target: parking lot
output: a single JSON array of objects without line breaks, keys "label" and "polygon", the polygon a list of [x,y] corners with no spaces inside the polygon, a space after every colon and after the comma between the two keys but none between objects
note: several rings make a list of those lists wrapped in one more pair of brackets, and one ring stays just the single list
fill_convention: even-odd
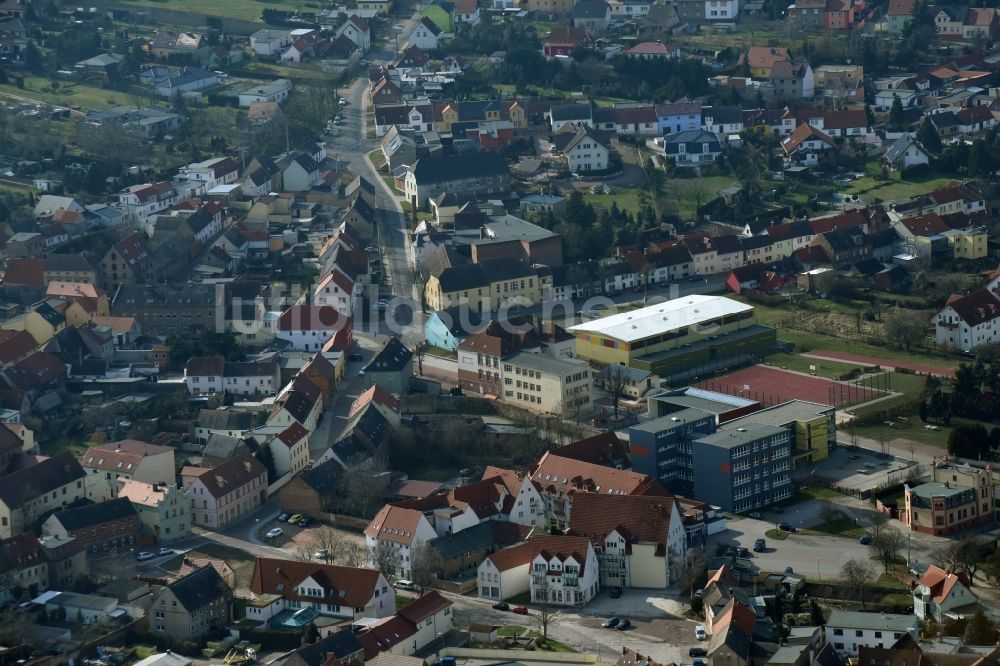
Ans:
[{"label": "parking lot", "polygon": [[884,455],[861,448],[845,447],[831,452],[829,458],[817,464],[814,472],[815,476],[828,480],[832,486],[849,491],[864,491],[877,487],[881,487],[904,481],[916,465],[915,461]]},{"label": "parking lot", "polygon": [[[795,572],[809,577],[824,578],[839,578],[842,566],[850,559],[867,559],[869,555],[868,548],[852,538],[806,535],[791,533],[782,541],[768,538],[765,533],[776,526],[777,521],[787,522],[799,529],[820,523],[820,501],[808,501],[790,508],[780,515],[765,513],[762,520],[743,518],[729,521],[727,530],[709,538],[707,552],[710,558],[714,556],[718,544],[734,547],[745,547],[751,550],[751,563],[760,570],[770,572],[784,572],[788,566]],[[754,541],[759,538],[764,538],[767,546],[763,552],[752,552]]]}]

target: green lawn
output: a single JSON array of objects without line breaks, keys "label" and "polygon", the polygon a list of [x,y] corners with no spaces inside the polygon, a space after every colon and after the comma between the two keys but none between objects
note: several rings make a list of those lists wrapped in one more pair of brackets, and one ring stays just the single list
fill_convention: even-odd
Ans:
[{"label": "green lawn", "polygon": [[881,181],[869,176],[854,181],[843,192],[850,194],[860,194],[867,203],[875,199],[888,200],[907,198],[926,193],[945,186],[953,179],[932,170],[917,176],[904,178],[899,172],[891,172],[889,181]]},{"label": "green lawn", "polygon": [[500,626],[498,630],[498,636],[525,636],[538,637],[542,634],[534,630],[522,626],[510,625]]},{"label": "green lawn", "polygon": [[800,530],[800,533],[809,535],[830,536],[838,536],[852,538],[860,538],[866,531],[862,528],[857,526],[856,522],[852,519],[846,516],[842,516],[832,521],[825,522],[807,529]]},{"label": "green lawn", "polygon": [[77,83],[60,83],[57,89],[53,89],[51,80],[43,77],[25,76],[23,89],[13,84],[0,84],[0,93],[27,98],[59,106],[77,107],[84,111],[94,108],[108,108],[118,105],[134,105],[128,94],[119,91],[103,89]]},{"label": "green lawn", "polygon": [[282,64],[262,62],[256,62],[246,68],[251,71],[258,71],[265,75],[283,78],[307,78],[324,79],[329,78],[329,75],[316,67],[302,64]]},{"label": "green lawn", "polygon": [[627,189],[621,189],[615,188],[615,193],[608,195],[593,195],[589,194],[584,196],[585,200],[596,208],[605,209],[610,209],[612,202],[616,203],[619,209],[632,212],[634,214],[638,214],[649,200],[648,196],[643,196],[640,190],[635,188]]},{"label": "green lawn", "polygon": [[796,495],[800,495],[807,499],[824,500],[837,500],[843,497],[843,495],[832,489],[823,487],[804,487],[799,489]]},{"label": "green lawn", "polygon": [[765,531],[765,538],[781,541],[788,539],[788,533],[782,530],[774,528]]},{"label": "green lawn", "polygon": [[731,176],[711,176],[692,179],[671,179],[667,181],[667,192],[676,198],[677,202],[678,214],[682,219],[695,219],[698,202],[693,191],[695,187],[702,188],[703,197],[701,201],[702,206],[718,197],[721,190],[739,184],[739,179]]},{"label": "green lawn", "polygon": [[395,598],[395,608],[397,612],[404,607],[408,605],[414,601],[414,598],[397,595]]},{"label": "green lawn", "polygon": [[453,360],[457,358],[456,352],[451,351],[431,346],[427,346],[427,354],[441,358]]},{"label": "green lawn", "polygon": [[879,577],[875,582],[875,586],[878,587],[892,589],[908,590],[909,588],[903,583],[889,574],[883,573]]},{"label": "green lawn", "polygon": [[847,363],[839,363],[809,358],[791,354],[777,353],[765,357],[764,362],[770,365],[798,372],[812,373],[811,366],[815,368],[815,375],[832,379],[836,379],[859,366]]},{"label": "green lawn", "polygon": [[185,11],[203,15],[237,19],[256,22],[260,21],[262,9],[271,8],[285,10],[292,10],[300,8],[300,3],[271,0],[265,2],[257,0],[226,0],[219,2],[208,2],[204,0],[129,0],[128,5],[134,7],[159,8],[175,11]]},{"label": "green lawn", "polygon": [[898,606],[908,606],[913,604],[913,595],[902,593],[891,593],[882,596],[879,603],[887,605]]}]

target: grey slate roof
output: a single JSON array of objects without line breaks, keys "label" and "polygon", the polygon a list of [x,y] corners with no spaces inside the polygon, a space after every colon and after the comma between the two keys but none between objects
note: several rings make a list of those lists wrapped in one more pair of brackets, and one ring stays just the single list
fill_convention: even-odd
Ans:
[{"label": "grey slate roof", "polygon": [[421,185],[488,176],[495,176],[508,173],[508,167],[505,159],[501,154],[491,151],[485,151],[476,153],[427,156],[420,158],[413,166],[412,172],[417,181]]},{"label": "grey slate roof", "polygon": [[70,532],[113,521],[138,516],[137,511],[127,498],[117,498],[111,500],[56,512],[54,516],[63,527]]},{"label": "grey slate roof", "polygon": [[224,581],[213,566],[203,566],[168,586],[182,606],[189,612],[195,611],[215,601],[220,597],[228,593],[228,589]]},{"label": "grey slate roof", "polygon": [[365,368],[365,373],[374,372],[397,372],[403,369],[412,357],[412,352],[403,345],[397,337],[392,337],[368,364]]}]

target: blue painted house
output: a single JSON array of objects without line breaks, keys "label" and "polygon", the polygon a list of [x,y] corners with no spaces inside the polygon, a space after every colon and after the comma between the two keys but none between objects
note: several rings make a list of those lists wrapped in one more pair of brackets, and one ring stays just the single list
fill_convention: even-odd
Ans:
[{"label": "blue painted house", "polygon": [[655,105],[654,109],[657,117],[657,130],[660,135],[692,130],[700,129],[702,120],[701,113],[701,103],[687,98],[682,98],[674,102]]},{"label": "blue painted house", "polygon": [[454,352],[465,339],[479,328],[482,322],[481,316],[468,308],[454,307],[449,309],[438,311],[428,317],[424,325],[424,333],[427,343],[434,347]]}]

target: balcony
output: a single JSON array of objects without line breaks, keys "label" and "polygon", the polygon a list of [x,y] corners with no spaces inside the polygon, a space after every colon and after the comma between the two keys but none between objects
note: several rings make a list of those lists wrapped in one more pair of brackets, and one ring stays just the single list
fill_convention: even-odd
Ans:
[{"label": "balcony", "polygon": [[539,586],[546,586],[548,583],[547,576],[544,574],[539,575],[535,573],[532,577],[532,585]]},{"label": "balcony", "polygon": [[578,577],[570,577],[564,576],[562,579],[564,587],[577,588],[579,587],[579,581]]}]

